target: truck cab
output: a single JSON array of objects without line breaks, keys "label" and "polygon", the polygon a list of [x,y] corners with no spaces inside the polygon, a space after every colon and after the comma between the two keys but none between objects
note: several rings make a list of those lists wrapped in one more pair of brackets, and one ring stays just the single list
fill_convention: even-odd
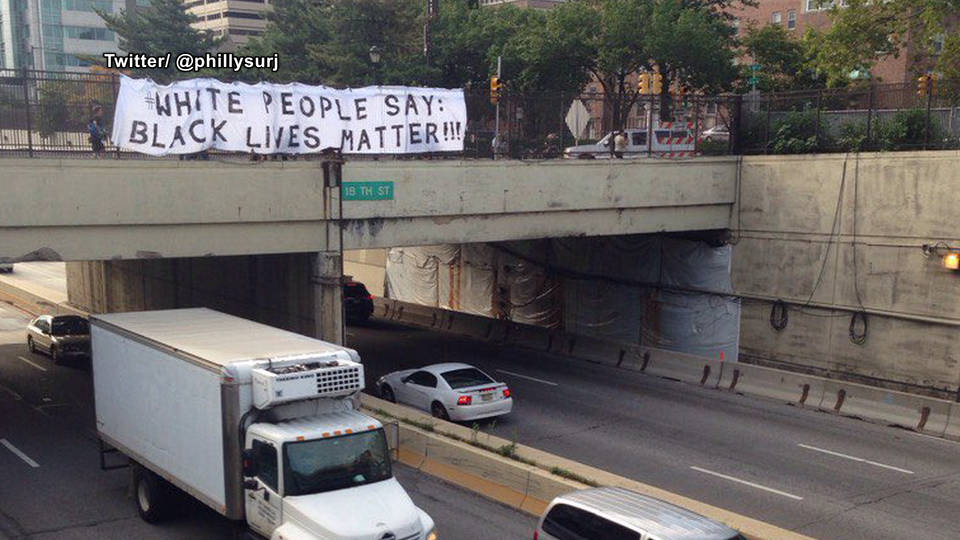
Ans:
[{"label": "truck cab", "polygon": [[435,540],[434,521],[424,512],[417,508],[392,474],[390,455],[383,426],[376,420],[350,409],[318,416],[271,423],[255,423],[246,430],[243,459],[244,495],[247,523],[254,532],[271,539],[331,538],[365,540],[398,539]]}]

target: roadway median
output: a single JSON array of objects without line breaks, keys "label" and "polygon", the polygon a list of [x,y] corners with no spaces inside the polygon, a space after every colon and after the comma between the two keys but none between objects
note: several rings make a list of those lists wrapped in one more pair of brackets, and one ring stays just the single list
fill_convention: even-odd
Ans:
[{"label": "roadway median", "polygon": [[649,485],[454,423],[440,420],[416,410],[363,394],[362,401],[364,409],[386,422],[397,422],[397,435],[391,442],[401,462],[497,501],[533,515],[539,515],[551,499],[561,494],[591,486],[620,486],[664,500],[719,521],[739,530],[749,539],[794,540],[810,538],[779,527]]}]

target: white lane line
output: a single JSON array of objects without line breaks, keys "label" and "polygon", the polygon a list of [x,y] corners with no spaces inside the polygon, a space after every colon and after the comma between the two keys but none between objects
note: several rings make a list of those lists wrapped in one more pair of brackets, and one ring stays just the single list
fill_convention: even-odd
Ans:
[{"label": "white lane line", "polygon": [[528,376],[505,370],[499,369],[495,369],[495,371],[501,373],[529,380],[536,382],[553,386],[557,386],[560,384],[553,382],[544,380]]},{"label": "white lane line", "polygon": [[800,443],[798,443],[798,446],[811,450],[816,451],[835,456],[884,468],[908,474],[914,474],[914,472],[909,470],[896,467],[849,455],[821,448]]},{"label": "white lane line", "polygon": [[803,497],[795,495],[751,482],[698,467],[694,466],[689,467],[696,471],[711,475],[731,481],[735,482],[776,494],[796,500],[803,500]]},{"label": "white lane line", "polygon": [[5,439],[0,439],[0,444],[4,445],[10,451],[33,468],[38,468],[39,464],[34,461],[11,443]]},{"label": "white lane line", "polygon": [[18,356],[17,358],[26,363],[42,371],[46,372],[47,370],[48,369],[22,356]]}]

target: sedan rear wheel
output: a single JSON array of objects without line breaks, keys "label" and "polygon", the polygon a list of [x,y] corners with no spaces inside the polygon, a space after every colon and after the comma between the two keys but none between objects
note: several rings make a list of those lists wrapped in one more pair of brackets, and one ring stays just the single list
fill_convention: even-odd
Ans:
[{"label": "sedan rear wheel", "polygon": [[441,403],[434,401],[431,406],[431,412],[434,417],[439,418],[443,420],[449,420],[449,416],[444,406]]},{"label": "sedan rear wheel", "polygon": [[37,350],[32,337],[28,337],[27,340],[27,344],[29,352],[34,354],[38,351]]},{"label": "sedan rear wheel", "polygon": [[396,403],[396,399],[394,393],[389,385],[383,384],[380,390],[380,394],[381,398],[387,401],[391,402]]}]

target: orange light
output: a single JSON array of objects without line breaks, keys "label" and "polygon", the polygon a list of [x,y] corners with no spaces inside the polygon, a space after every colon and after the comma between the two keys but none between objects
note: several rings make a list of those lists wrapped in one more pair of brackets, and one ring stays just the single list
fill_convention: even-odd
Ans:
[{"label": "orange light", "polygon": [[329,437],[331,434],[328,432],[323,432],[322,435],[322,437]]},{"label": "orange light", "polygon": [[351,429],[346,429],[345,432],[347,434],[352,434],[353,432],[353,430]]},{"label": "orange light", "polygon": [[297,436],[296,439],[298,441],[302,441],[306,438],[303,436]]},{"label": "orange light", "polygon": [[948,252],[943,258],[943,266],[948,269],[955,270],[960,269],[960,253],[956,252]]},{"label": "orange light", "polygon": [[338,430],[333,431],[334,435],[341,435],[342,433],[342,431]]},{"label": "orange light", "polygon": [[367,429],[372,430],[376,429],[375,425],[369,425],[368,424]]}]

